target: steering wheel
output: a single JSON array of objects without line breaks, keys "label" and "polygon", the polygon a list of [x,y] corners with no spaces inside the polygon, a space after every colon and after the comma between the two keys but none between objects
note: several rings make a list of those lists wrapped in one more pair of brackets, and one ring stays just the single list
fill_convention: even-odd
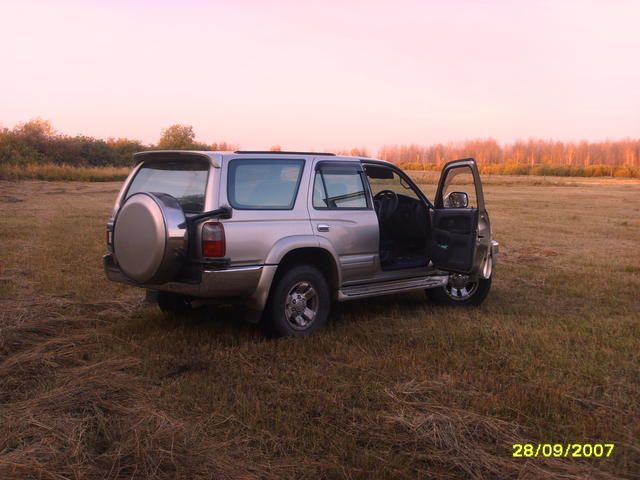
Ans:
[{"label": "steering wheel", "polygon": [[383,190],[374,195],[374,207],[378,215],[380,221],[387,220],[394,214],[398,207],[399,201],[397,194],[391,190]]}]

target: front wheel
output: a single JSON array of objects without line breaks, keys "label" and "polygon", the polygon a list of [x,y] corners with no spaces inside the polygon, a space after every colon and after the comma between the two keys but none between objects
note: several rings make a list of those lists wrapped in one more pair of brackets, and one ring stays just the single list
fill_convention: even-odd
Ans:
[{"label": "front wheel", "polygon": [[480,306],[486,298],[491,288],[492,278],[478,278],[472,281],[467,275],[453,274],[449,276],[449,281],[445,286],[426,290],[426,294],[432,302],[439,305],[454,306]]},{"label": "front wheel", "polygon": [[278,278],[271,291],[266,311],[265,325],[267,334],[274,336],[307,336],[327,325],[331,301],[327,281],[320,271],[313,267],[305,265],[301,265],[290,269]]}]

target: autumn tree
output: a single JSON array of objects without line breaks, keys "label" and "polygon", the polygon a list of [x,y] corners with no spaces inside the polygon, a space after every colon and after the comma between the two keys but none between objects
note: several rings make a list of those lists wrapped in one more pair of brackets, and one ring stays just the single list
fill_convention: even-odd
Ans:
[{"label": "autumn tree", "polygon": [[219,151],[232,151],[237,150],[240,148],[236,145],[235,145],[225,142],[217,142],[210,145],[210,150]]},{"label": "autumn tree", "polygon": [[368,157],[368,151],[364,147],[362,148],[352,148],[349,152],[351,156],[362,157]]},{"label": "autumn tree", "polygon": [[27,122],[17,125],[13,133],[21,137],[44,139],[55,135],[55,131],[49,121],[40,118],[36,118]]},{"label": "autumn tree", "polygon": [[175,124],[163,130],[160,139],[158,143],[158,147],[164,149],[193,149],[195,145],[195,134],[192,126],[188,125]]}]

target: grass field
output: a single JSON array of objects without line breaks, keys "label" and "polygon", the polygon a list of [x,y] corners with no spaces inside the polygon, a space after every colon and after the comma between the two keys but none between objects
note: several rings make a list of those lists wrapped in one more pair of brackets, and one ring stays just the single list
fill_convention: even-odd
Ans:
[{"label": "grass field", "polygon": [[[420,292],[346,304],[327,330],[309,339],[263,340],[254,325],[238,322],[232,309],[200,310],[185,318],[163,318],[154,306],[144,305],[141,291],[105,281],[101,266],[106,222],[119,183],[0,182],[0,478],[479,478],[640,478],[640,181],[625,180],[486,176],[485,197],[501,252],[490,297],[479,310],[436,309]],[[525,442],[564,443],[616,443],[612,457],[603,459],[512,459],[512,444]],[[429,174],[418,178],[429,195],[435,189]]]}]

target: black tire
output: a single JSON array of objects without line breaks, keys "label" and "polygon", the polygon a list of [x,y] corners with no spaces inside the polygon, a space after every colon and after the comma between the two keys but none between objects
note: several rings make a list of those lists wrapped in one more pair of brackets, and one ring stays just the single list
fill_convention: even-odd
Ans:
[{"label": "black tire", "polygon": [[481,305],[488,295],[491,288],[492,279],[491,278],[485,279],[477,279],[477,285],[473,293],[463,298],[454,298],[456,297],[448,292],[447,286],[429,289],[428,288],[425,292],[428,298],[436,305],[450,306],[473,307]]},{"label": "black tire", "polygon": [[[263,320],[263,330],[268,336],[281,337],[297,337],[310,335],[321,329],[327,324],[331,306],[331,299],[326,277],[317,269],[308,265],[300,265],[289,269],[282,274],[277,276],[274,284],[271,289]],[[310,311],[315,313],[312,320],[303,325],[308,318],[305,307]]]},{"label": "black tire", "polygon": [[192,308],[190,300],[184,296],[168,292],[158,292],[157,297],[157,304],[161,311],[166,314],[183,314],[189,312]]}]

